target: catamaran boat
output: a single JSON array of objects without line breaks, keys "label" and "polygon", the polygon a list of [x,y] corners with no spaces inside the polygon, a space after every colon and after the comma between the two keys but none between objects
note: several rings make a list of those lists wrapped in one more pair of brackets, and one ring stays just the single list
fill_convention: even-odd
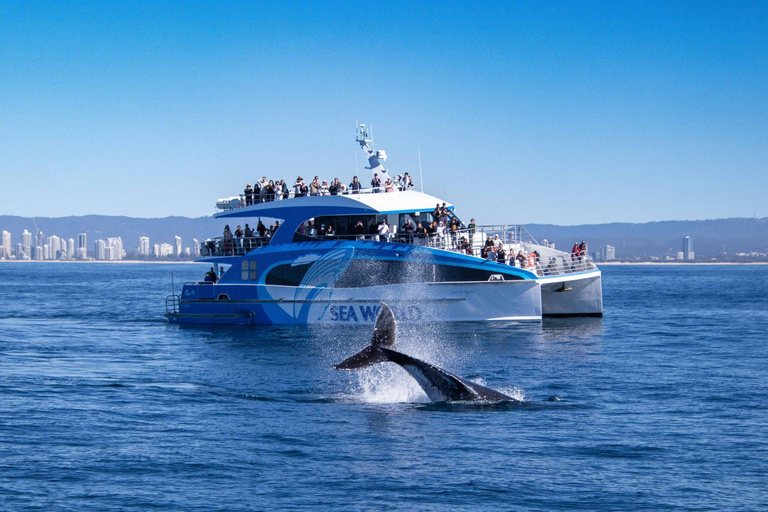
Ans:
[{"label": "catamaran boat", "polygon": [[[170,323],[219,324],[253,324],[374,323],[381,301],[390,305],[400,322],[475,321],[541,322],[543,316],[602,316],[601,272],[584,253],[576,254],[555,250],[552,244],[537,241],[520,225],[477,226],[461,221],[453,205],[416,189],[401,178],[398,187],[349,188],[305,196],[299,187],[287,194],[246,194],[218,200],[216,217],[232,224],[272,219],[278,228],[238,237],[231,234],[206,240],[198,260],[214,267],[205,281],[185,283],[180,294],[166,297],[166,317]],[[374,150],[370,127],[358,125],[356,139],[368,159],[370,171],[385,180],[391,179],[383,164],[387,153]],[[488,245],[502,246],[509,257],[503,262],[484,257]],[[439,214],[443,222],[435,230],[437,212],[444,205]],[[413,230],[420,224],[433,229]]]}]

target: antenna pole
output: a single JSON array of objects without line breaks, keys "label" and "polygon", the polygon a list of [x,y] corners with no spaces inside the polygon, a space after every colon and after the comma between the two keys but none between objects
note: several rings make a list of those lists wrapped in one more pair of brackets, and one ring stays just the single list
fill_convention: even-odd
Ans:
[{"label": "antenna pole", "polygon": [[423,194],[424,190],[423,175],[422,169],[422,165],[420,152],[420,148],[419,146],[418,151],[419,166],[420,176],[421,191]]}]

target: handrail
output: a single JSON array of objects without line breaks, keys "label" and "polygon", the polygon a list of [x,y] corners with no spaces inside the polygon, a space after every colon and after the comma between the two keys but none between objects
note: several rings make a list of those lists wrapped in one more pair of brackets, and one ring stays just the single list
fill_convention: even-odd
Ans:
[{"label": "handrail", "polygon": [[297,195],[295,190],[289,190],[287,196],[281,192],[276,192],[271,194],[267,193],[263,194],[259,193],[250,195],[242,194],[225,199],[219,200],[216,205],[217,211],[227,211],[262,203],[305,197],[310,197],[340,195],[348,196],[379,193],[393,193],[408,190],[412,187],[402,190],[395,187],[394,190],[388,191],[383,187],[361,188],[355,192],[345,185],[345,190],[340,193],[333,194],[326,190],[320,193],[314,194],[307,193],[301,195]]},{"label": "handrail", "polygon": [[242,256],[257,248],[269,245],[271,238],[266,236],[242,237],[221,237],[211,238],[205,241],[201,246],[201,256],[207,257],[210,256]]},{"label": "handrail", "polygon": [[180,295],[170,295],[165,297],[165,304],[166,314],[178,314],[180,307]]}]

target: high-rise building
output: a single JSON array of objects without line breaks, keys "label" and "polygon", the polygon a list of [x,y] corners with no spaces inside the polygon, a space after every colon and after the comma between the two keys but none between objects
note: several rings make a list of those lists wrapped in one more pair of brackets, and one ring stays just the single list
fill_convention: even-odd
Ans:
[{"label": "high-rise building", "polygon": [[111,260],[122,260],[125,254],[123,249],[123,245],[121,237],[110,237],[106,239],[106,247],[112,247],[113,249]]},{"label": "high-rise building", "polygon": [[192,248],[194,258],[199,258],[200,256],[200,244],[198,240],[197,239],[193,239],[193,243]]},{"label": "high-rise building", "polygon": [[160,256],[161,258],[165,258],[170,257],[174,255],[174,248],[171,244],[165,243],[164,243],[160,245]]},{"label": "high-rise building", "polygon": [[33,256],[32,251],[32,235],[29,231],[25,229],[22,234],[22,242],[24,250],[24,254],[26,259],[32,259]]},{"label": "high-rise building", "polygon": [[53,235],[47,238],[48,253],[46,259],[54,260],[58,258],[58,253],[60,249],[60,239],[57,235]]},{"label": "high-rise building", "polygon": [[70,238],[69,238],[67,242],[67,258],[71,260],[75,258],[75,244],[74,239]]},{"label": "high-rise building", "polygon": [[175,236],[175,245],[176,251],[175,253],[177,257],[180,257],[182,252],[182,241],[181,237],[177,236]]},{"label": "high-rise building", "polygon": [[186,247],[184,251],[184,254],[186,258],[189,258],[191,255],[191,251],[189,247]]},{"label": "high-rise building", "polygon": [[77,253],[78,259],[86,259],[87,255],[87,233],[78,234],[78,243],[77,247],[78,249]]},{"label": "high-rise building", "polygon": [[43,258],[44,254],[43,251],[43,247],[39,246],[35,246],[34,251],[34,259],[39,261],[44,259]]},{"label": "high-rise building", "polygon": [[600,253],[600,257],[601,261],[612,261],[616,259],[615,252],[615,246],[605,245],[607,246],[602,247]]},{"label": "high-rise building", "polygon": [[11,233],[4,230],[0,237],[0,244],[2,247],[3,256],[6,260],[11,258]]},{"label": "high-rise building", "polygon": [[16,248],[16,259],[26,259],[27,257],[25,254],[24,248],[22,243],[17,243]]},{"label": "high-rise building", "polygon": [[45,237],[43,232],[39,231],[38,231],[35,239],[36,247],[43,247],[45,243]]},{"label": "high-rise building", "polygon": [[683,238],[683,260],[693,260],[695,256],[693,249],[693,244],[692,240],[689,235]]},{"label": "high-rise building", "polygon": [[97,260],[105,260],[106,243],[104,240],[97,240],[94,245],[94,258]]},{"label": "high-rise building", "polygon": [[160,258],[160,245],[158,244],[154,244],[153,249],[153,254],[155,258]]},{"label": "high-rise building", "polygon": [[139,248],[138,252],[140,256],[146,257],[150,255],[150,241],[148,237],[144,236],[139,237]]}]

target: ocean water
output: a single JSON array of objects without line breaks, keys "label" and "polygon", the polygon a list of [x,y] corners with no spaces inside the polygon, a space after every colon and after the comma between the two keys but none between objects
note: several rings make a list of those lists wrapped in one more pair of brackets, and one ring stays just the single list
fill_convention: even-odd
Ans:
[{"label": "ocean water", "polygon": [[[496,407],[430,405],[414,382],[400,368],[383,365],[361,372],[336,372],[329,366],[368,344],[370,327],[172,327],[163,322],[164,298],[171,291],[171,271],[177,284],[203,276],[203,265],[0,263],[0,510],[369,510],[766,510],[768,501],[768,266],[603,267],[605,318],[548,320],[541,324],[453,324],[417,326],[400,332],[400,348],[489,386],[526,399],[523,405]],[[564,400],[544,401],[553,394]]]}]

